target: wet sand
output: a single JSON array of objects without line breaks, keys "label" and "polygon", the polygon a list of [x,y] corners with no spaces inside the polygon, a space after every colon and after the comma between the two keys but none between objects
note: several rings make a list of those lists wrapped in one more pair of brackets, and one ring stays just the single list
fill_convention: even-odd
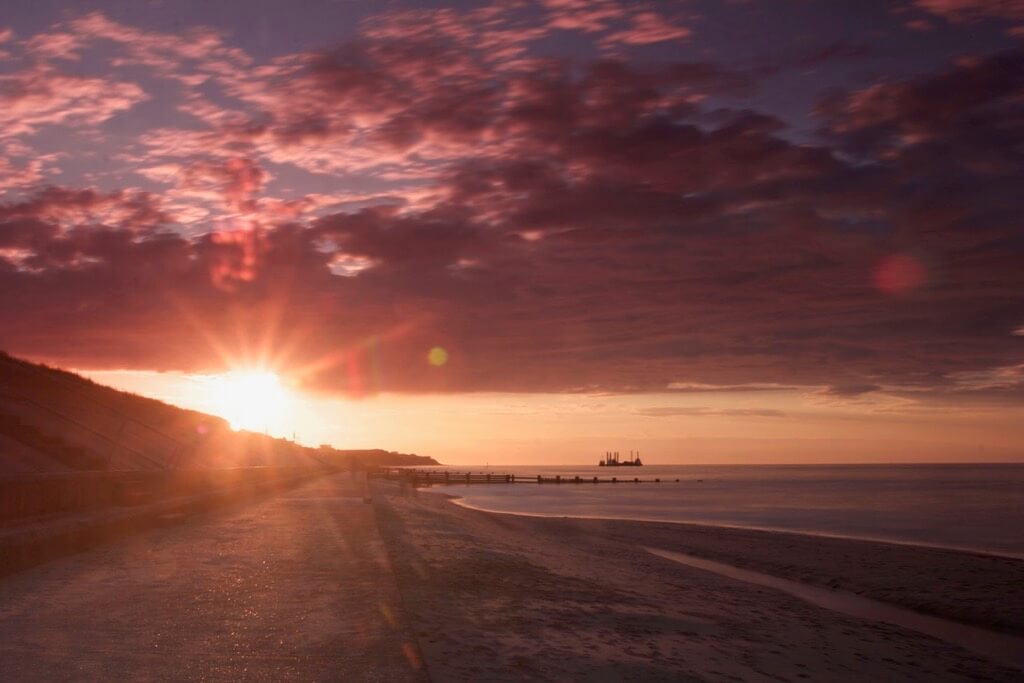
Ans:
[{"label": "wet sand", "polygon": [[377,497],[378,518],[400,588],[404,612],[418,640],[432,680],[487,680],[858,681],[876,677],[885,680],[1020,680],[1021,671],[951,643],[876,619],[860,618],[817,606],[774,588],[753,584],[653,555],[645,547],[658,548],[851,593],[989,629],[1014,638],[1024,633],[1024,561],[932,549],[776,533],[670,524],[500,515],[463,508],[436,494],[392,495],[383,490]]}]

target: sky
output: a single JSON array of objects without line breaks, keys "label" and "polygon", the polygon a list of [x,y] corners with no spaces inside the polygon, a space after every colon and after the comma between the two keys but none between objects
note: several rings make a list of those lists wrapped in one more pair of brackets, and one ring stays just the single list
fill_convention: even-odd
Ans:
[{"label": "sky", "polygon": [[[0,14],[0,348],[23,357],[75,369],[106,383],[219,415],[273,405],[261,428],[311,444],[408,450],[455,463],[591,463],[606,451],[640,449],[648,462],[1024,461],[1024,4],[1019,0],[747,1],[499,0],[492,2],[274,1],[212,3],[196,0],[65,2],[40,0]],[[273,373],[276,394],[242,401],[217,389],[238,373]]]}]

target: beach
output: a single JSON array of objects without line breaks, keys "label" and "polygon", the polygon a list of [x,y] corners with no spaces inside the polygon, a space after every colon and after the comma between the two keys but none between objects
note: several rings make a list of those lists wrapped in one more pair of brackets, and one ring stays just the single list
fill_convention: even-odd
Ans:
[{"label": "beach", "polygon": [[[510,515],[470,509],[441,493],[343,473],[310,481],[270,496],[170,518],[164,523],[8,576],[0,587],[0,617],[5,629],[0,661],[7,680],[144,680],[603,681],[706,681],[1019,680],[1024,629],[1024,560],[895,544],[686,524]],[[671,553],[685,553],[689,559],[782,579],[832,595],[913,610],[983,638],[967,643],[891,623],[874,614],[856,616],[816,605],[782,590],[674,561]]]},{"label": "beach", "polygon": [[774,680],[1020,680],[1015,666],[908,628],[819,607],[780,591],[685,565],[652,554],[647,548],[683,553],[848,594],[857,595],[984,629],[998,639],[1024,636],[1024,562],[1016,559],[939,549],[771,532],[662,523],[540,517],[489,513],[460,507],[442,494],[380,486],[375,497],[380,527],[400,590],[403,611],[418,640],[429,673],[434,680]]}]

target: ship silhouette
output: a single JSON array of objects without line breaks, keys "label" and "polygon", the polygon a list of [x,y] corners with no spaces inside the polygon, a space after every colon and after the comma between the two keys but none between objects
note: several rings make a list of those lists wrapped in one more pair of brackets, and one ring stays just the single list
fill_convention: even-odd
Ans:
[{"label": "ship silhouette", "polygon": [[630,459],[626,460],[621,460],[618,451],[610,452],[605,453],[605,458],[598,462],[599,466],[643,466],[639,454],[638,450],[634,456],[633,451],[630,452]]}]

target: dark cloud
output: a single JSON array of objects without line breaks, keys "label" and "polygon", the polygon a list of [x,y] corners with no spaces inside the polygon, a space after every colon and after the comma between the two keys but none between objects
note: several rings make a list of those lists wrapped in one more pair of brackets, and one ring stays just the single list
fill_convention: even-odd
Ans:
[{"label": "dark cloud", "polygon": [[[0,203],[0,343],[11,351],[78,367],[210,368],[230,358],[271,360],[318,389],[359,394],[380,391],[753,391],[825,386],[832,397],[856,397],[890,385],[946,393],[980,373],[1019,366],[1024,307],[1022,212],[1024,63],[1018,50],[977,57],[913,79],[885,81],[833,94],[817,109],[822,135],[810,142],[775,114],[707,101],[750,92],[750,79],[712,62],[634,62],[605,56],[576,60],[534,56],[496,65],[457,13],[421,32],[410,22],[379,25],[363,39],[334,50],[283,57],[252,71],[214,35],[202,51],[151,33],[133,58],[190,83],[189,63],[245,108],[218,105],[197,88],[185,106],[198,122],[193,128],[152,130],[142,136],[147,177],[170,185],[165,193],[55,187],[25,191]],[[286,202],[268,194],[273,179],[297,168],[345,179],[367,172],[383,184],[355,197],[310,194]],[[649,20],[566,2],[552,4],[548,30],[612,33]],[[100,22],[107,40],[128,42],[127,27]],[[446,365],[429,364],[427,353],[437,345],[448,350]],[[513,52],[525,37],[503,36],[501,48]],[[212,212],[207,219],[188,218],[193,202]],[[650,38],[670,29],[650,22],[641,26]],[[839,58],[853,49],[837,47],[815,59]]]},{"label": "dark cloud", "polygon": [[862,59],[872,55],[873,51],[867,43],[854,43],[847,41],[837,41],[818,48],[806,51],[792,60],[792,66],[800,68],[812,68],[827,64],[841,61]]},{"label": "dark cloud", "polygon": [[1019,0],[915,0],[915,5],[919,8],[933,14],[938,15],[955,22],[967,22],[985,19],[1000,19],[1024,21],[1024,3]]},{"label": "dark cloud", "polygon": [[1019,149],[1001,149],[1005,143],[1018,139],[1021,132],[1022,117],[1018,104],[1024,81],[1024,50],[1009,50],[984,57],[964,58],[953,68],[912,81],[883,82],[855,92],[836,96],[823,102],[820,111],[828,120],[827,128],[852,149],[875,154],[912,153],[922,146],[941,146],[964,153],[966,158],[949,159],[946,163],[973,164],[978,172],[1010,170],[1008,165],[1019,161]]}]

